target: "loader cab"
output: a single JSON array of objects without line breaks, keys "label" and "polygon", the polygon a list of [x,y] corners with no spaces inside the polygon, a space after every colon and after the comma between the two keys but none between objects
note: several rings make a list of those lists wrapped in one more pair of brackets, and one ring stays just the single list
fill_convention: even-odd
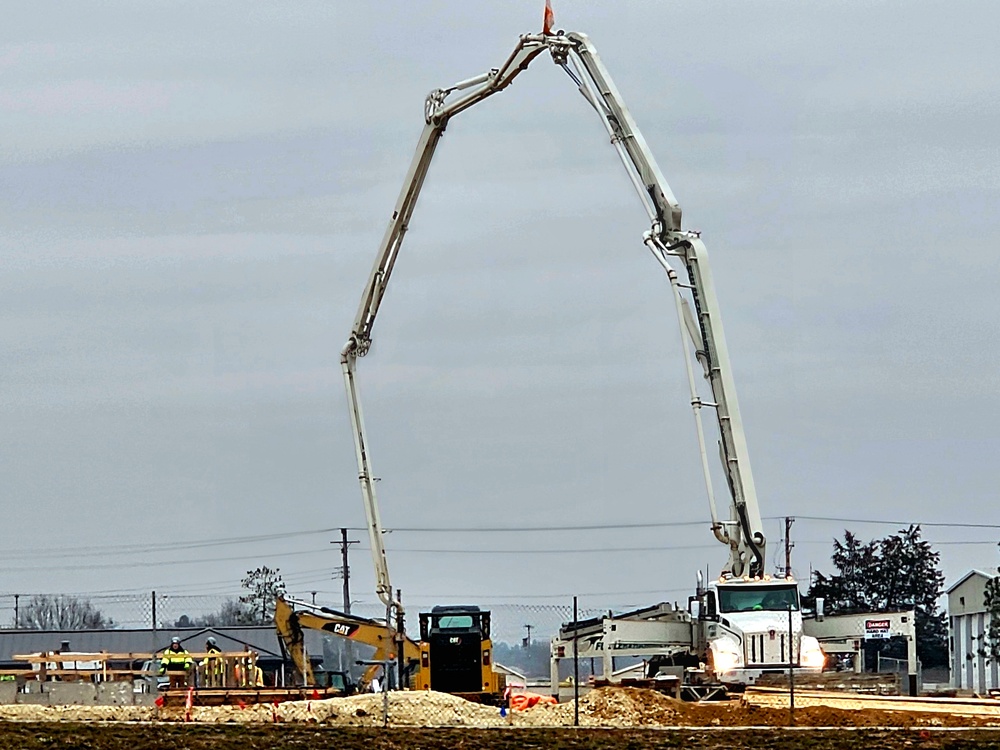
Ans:
[{"label": "loader cab", "polygon": [[492,674],[492,648],[490,638],[490,613],[472,605],[434,606],[431,611],[420,613],[421,652],[421,687],[454,694],[478,694],[492,690],[486,675]]}]

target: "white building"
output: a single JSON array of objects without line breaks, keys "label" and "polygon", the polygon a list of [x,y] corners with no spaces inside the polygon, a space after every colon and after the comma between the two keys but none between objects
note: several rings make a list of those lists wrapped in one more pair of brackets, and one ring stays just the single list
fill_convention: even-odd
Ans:
[{"label": "white building", "polygon": [[985,606],[985,585],[995,575],[979,570],[972,570],[947,590],[950,638],[949,639],[951,683],[953,687],[985,694],[992,689],[1000,688],[997,660],[988,660],[985,653],[986,645],[985,634],[989,626],[990,619]]}]

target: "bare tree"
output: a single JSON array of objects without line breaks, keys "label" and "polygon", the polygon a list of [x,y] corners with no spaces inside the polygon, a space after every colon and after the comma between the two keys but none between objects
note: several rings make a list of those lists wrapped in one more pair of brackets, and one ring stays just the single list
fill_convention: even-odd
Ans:
[{"label": "bare tree", "polygon": [[89,600],[67,595],[35,595],[19,611],[16,626],[21,629],[44,630],[86,630],[113,628],[113,620],[104,616]]},{"label": "bare tree", "polygon": [[174,627],[198,627],[235,626],[255,624],[255,618],[248,606],[234,599],[228,599],[222,605],[218,611],[201,616],[193,618],[185,614],[174,622]]}]

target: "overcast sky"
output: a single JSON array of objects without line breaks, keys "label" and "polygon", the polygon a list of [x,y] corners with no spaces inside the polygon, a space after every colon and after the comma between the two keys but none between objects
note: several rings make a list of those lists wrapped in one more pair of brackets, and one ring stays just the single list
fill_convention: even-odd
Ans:
[{"label": "overcast sky", "polygon": [[[280,567],[294,590],[338,601],[332,527],[365,525],[338,357],[420,130],[426,92],[501,64],[521,33],[540,28],[541,0],[492,2],[94,2],[13,4],[0,27],[0,433],[2,593],[149,589],[225,593],[257,563]],[[995,2],[555,2],[556,26],[590,34],[685,211],[685,227],[702,230],[712,261],[772,557],[779,559],[780,515],[998,524],[1000,245],[1000,81]],[[415,604],[581,593],[593,607],[682,599],[698,568],[720,569],[727,551],[711,537],[672,301],[664,277],[640,242],[648,223],[596,115],[546,56],[505,92],[455,119],[441,142],[375,329],[373,350],[358,366],[384,521],[389,528],[510,527],[643,524],[646,528],[566,533],[391,533],[388,542],[393,583]],[[971,567],[995,568],[1000,530],[929,528],[950,583]],[[831,539],[849,527],[868,539],[895,527],[800,520],[793,526],[795,570],[828,569]],[[374,600],[368,552],[353,551],[356,597]],[[287,534],[251,543],[182,547],[171,543]]]}]

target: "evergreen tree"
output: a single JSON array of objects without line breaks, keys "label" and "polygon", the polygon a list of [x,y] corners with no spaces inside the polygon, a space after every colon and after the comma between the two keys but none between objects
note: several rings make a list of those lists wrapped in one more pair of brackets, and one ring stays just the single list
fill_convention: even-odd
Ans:
[{"label": "evergreen tree", "polygon": [[944,576],[940,569],[940,555],[921,536],[920,527],[912,525],[898,533],[864,543],[849,531],[845,531],[844,540],[835,540],[832,561],[837,573],[830,576],[816,570],[805,600],[807,604],[814,604],[816,597],[823,597],[828,614],[845,614],[874,611],[914,610],[917,639],[917,654],[925,667],[945,666],[948,660],[946,617],[939,607],[939,600],[943,594]]},{"label": "evergreen tree", "polygon": [[989,618],[989,625],[984,635],[982,651],[991,663],[1000,660],[1000,574],[990,579],[986,584],[984,602]]}]

